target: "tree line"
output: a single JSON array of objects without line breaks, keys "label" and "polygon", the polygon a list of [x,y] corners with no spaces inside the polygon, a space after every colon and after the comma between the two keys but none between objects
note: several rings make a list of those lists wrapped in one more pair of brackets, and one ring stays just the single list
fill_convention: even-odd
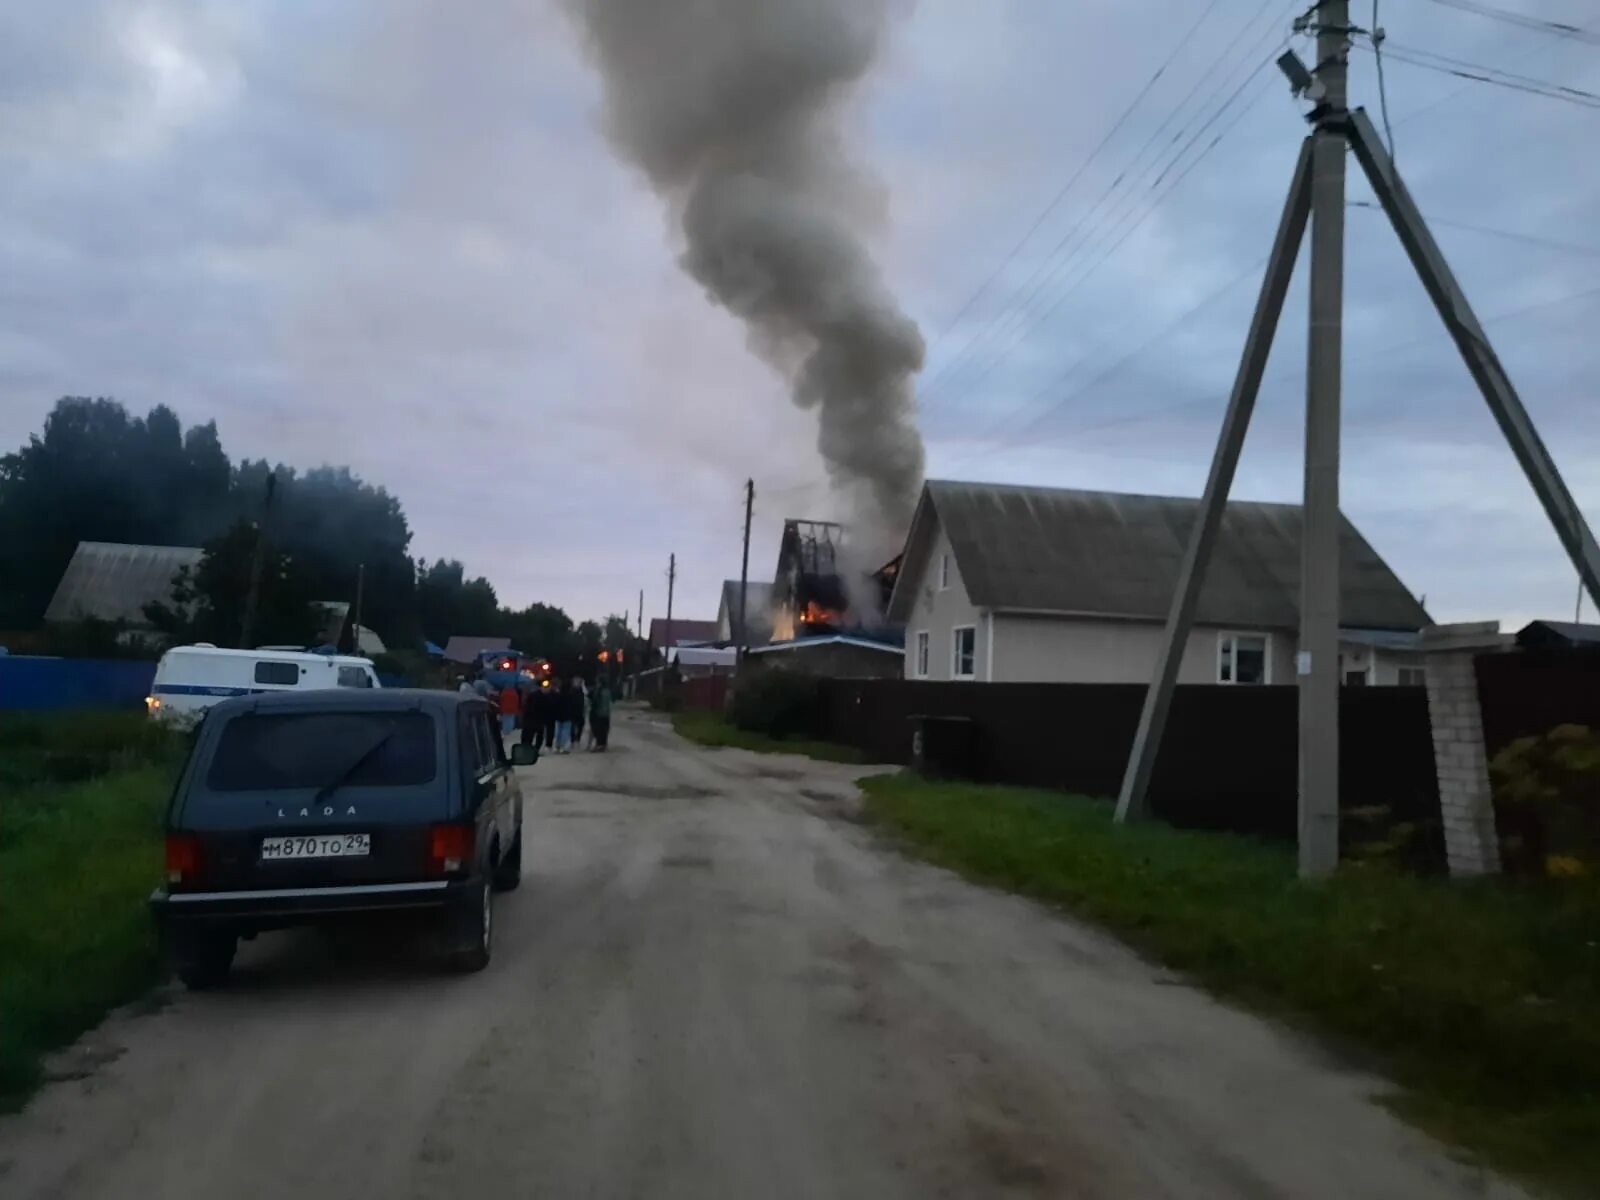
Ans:
[{"label": "tree line", "polygon": [[314,644],[326,634],[325,617],[314,602],[355,600],[358,566],[363,573],[361,621],[393,648],[420,650],[425,640],[441,645],[454,634],[510,637],[514,646],[530,654],[563,658],[631,644],[622,617],[576,623],[559,607],[537,603],[520,610],[504,608],[487,578],[467,578],[459,560],[412,558],[411,532],[399,498],[342,467],[322,466],[303,471],[262,460],[229,460],[214,421],[185,428],[173,409],[160,404],[140,418],[111,398],[65,397],[58,401],[39,432],[17,451],[0,457],[0,629],[31,630],[37,626],[79,541],[202,547],[200,563],[181,573],[168,600],[146,607],[148,621],[171,638],[237,646],[247,634],[252,644]]}]

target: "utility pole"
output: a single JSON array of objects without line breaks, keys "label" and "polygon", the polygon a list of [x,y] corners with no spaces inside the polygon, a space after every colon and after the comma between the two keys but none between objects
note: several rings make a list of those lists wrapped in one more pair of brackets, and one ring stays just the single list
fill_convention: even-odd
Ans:
[{"label": "utility pole", "polygon": [[667,665],[669,658],[669,651],[673,644],[672,631],[673,606],[676,570],[675,565],[675,552],[669,555],[669,564],[668,581],[669,587],[666,619],[665,623],[663,649],[663,666]]},{"label": "utility pole", "polygon": [[643,600],[644,592],[642,587],[639,592],[638,608],[637,613],[637,636],[642,639],[644,635],[643,616]]},{"label": "utility pole", "polygon": [[262,508],[256,526],[256,536],[240,634],[240,649],[251,649],[254,636],[267,541],[267,527],[275,492],[276,476],[273,470],[267,477]]},{"label": "utility pole", "polygon": [[1119,822],[1148,814],[1148,792],[1194,613],[1308,211],[1313,221],[1311,263],[1300,648],[1295,668],[1299,687],[1299,862],[1302,876],[1324,876],[1338,864],[1339,536],[1339,424],[1345,151],[1352,151],[1426,291],[1579,576],[1581,589],[1600,610],[1600,547],[1366,112],[1347,107],[1346,60],[1351,33],[1348,0],[1319,0],[1295,26],[1318,33],[1318,61],[1313,72],[1290,50],[1277,60],[1295,93],[1311,101],[1313,134],[1304,141],[1195,524],[1191,530],[1160,650],[1118,799]]},{"label": "utility pole", "polygon": [[746,504],[740,584],[736,661],[742,662],[746,648],[747,634],[748,567],[753,508],[754,485],[753,478],[746,481]]},{"label": "utility pole", "polygon": [[1340,656],[1339,499],[1344,233],[1346,176],[1347,66],[1350,38],[1348,0],[1323,0],[1316,10],[1318,60],[1313,73],[1322,90],[1312,142],[1309,313],[1299,650],[1296,665],[1299,695],[1298,847],[1301,876],[1328,875],[1337,867],[1339,839],[1339,722]]}]

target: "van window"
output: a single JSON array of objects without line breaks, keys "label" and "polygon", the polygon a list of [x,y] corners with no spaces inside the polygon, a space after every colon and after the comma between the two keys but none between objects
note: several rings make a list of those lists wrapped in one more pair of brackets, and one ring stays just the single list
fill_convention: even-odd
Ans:
[{"label": "van window", "polygon": [[339,666],[338,671],[338,678],[337,682],[339,687],[368,688],[372,687],[372,679],[366,668],[358,666]]},{"label": "van window", "polygon": [[299,681],[300,669],[297,663],[290,662],[257,661],[254,670],[254,681],[259,684],[295,686]]},{"label": "van window", "polygon": [[263,713],[242,715],[231,720],[221,734],[207,774],[207,788],[218,792],[290,790],[322,787],[349,771],[344,787],[414,786],[433,780],[436,770],[434,719],[424,712],[405,712]]}]

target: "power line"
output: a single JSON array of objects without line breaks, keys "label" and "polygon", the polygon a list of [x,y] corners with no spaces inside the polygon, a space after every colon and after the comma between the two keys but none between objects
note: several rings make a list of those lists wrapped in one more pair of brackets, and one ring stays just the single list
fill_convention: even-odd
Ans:
[{"label": "power line", "polygon": [[[935,396],[941,385],[948,385],[965,373],[973,360],[973,352],[984,343],[1010,335],[997,358],[991,353],[983,377],[1013,348],[1030,326],[1027,317],[1035,300],[1069,266],[1074,255],[1080,254],[1097,234],[1091,230],[1082,243],[1063,257],[1062,252],[1132,177],[1135,183],[1145,179],[1154,165],[1160,163],[1167,152],[1160,152],[1153,163],[1139,168],[1147,152],[1204,87],[1238,43],[1272,6],[1275,0],[1266,0],[1243,25],[1239,34],[1204,71],[1181,101],[1172,109],[1092,205],[1060,239],[1019,288],[1022,298],[1000,312],[987,328],[975,334],[958,357],[946,365],[922,389],[925,413],[931,406],[926,402]],[[1196,117],[1192,116],[1173,136],[1169,146],[1180,141]],[[1193,110],[1197,113],[1206,110],[1221,88],[1217,88]],[[1228,75],[1234,70],[1236,66],[1227,68]]]},{"label": "power line", "polygon": [[[1045,443],[1119,427],[1141,424],[1182,410],[1216,402],[1216,396],[1206,395],[1186,399],[1135,414],[1127,414],[1088,426],[1080,426],[1039,437],[1037,441]],[[1578,291],[1520,306],[1485,317],[1479,322],[1485,326],[1514,320],[1548,308],[1580,303],[1600,297],[1600,286],[1592,286]],[[1370,361],[1433,341],[1435,334],[1398,342],[1348,358],[1345,363],[1346,367]],[[1263,377],[1262,385],[1285,378],[1295,368],[1286,366]],[[1356,413],[1389,404],[1386,400],[1367,405],[1354,405],[1350,411]],[[1147,343],[1125,361],[1129,361],[1150,348],[1159,337]]]},{"label": "power line", "polygon": [[1211,0],[1195,22],[1176,43],[1168,56],[1161,64],[1083,162],[1043,209],[1011,250],[945,324],[929,347],[930,353],[966,315],[1020,253],[1027,243],[1043,224],[1059,207],[1073,186],[1126,123],[1133,113],[1158,82],[1201,25],[1210,15],[1221,0]]},{"label": "power line", "polygon": [[[1449,227],[1556,250],[1600,256],[1600,246],[1553,239],[1430,215],[1425,217],[1430,225]],[[1349,206],[1374,211],[1382,211],[1373,201],[1351,201]]]},{"label": "power line", "polygon": [[1390,159],[1395,157],[1394,141],[1388,105],[1382,54],[1382,45],[1386,37],[1379,23],[1379,0],[1373,0],[1370,27],[1368,34],[1376,62],[1376,72],[1380,101],[1381,113]]},{"label": "power line", "polygon": [[1431,0],[1435,4],[1513,25],[1522,28],[1586,43],[1600,45],[1600,35],[1579,26],[1502,9],[1476,0]]},{"label": "power line", "polygon": [[1390,46],[1385,52],[1398,61],[1420,68],[1573,104],[1579,107],[1591,109],[1600,108],[1600,94],[1568,86],[1518,75],[1487,66],[1415,49]]},{"label": "power line", "polygon": [[[1265,94],[1264,89],[1251,104],[1242,109],[1229,126],[1218,133],[1204,149],[1171,182],[1167,187],[1133,223],[1122,229],[1121,235],[1087,271],[1083,272],[1042,316],[1041,320],[1049,317],[1154,214],[1160,206],[1184,181],[1196,166],[1209,155]],[[1089,387],[1102,382],[1153,343],[1153,340],[1123,359],[1109,371],[1055,404],[1047,407],[1021,428],[1000,435],[1000,440],[996,444],[978,452],[979,456],[985,456],[1012,444],[1038,426],[1046,417],[1083,393]],[[1065,384],[1103,343],[1075,361],[1061,374],[1036,391],[1022,407],[1023,411],[1031,408],[1049,392]],[[1242,92],[1244,88],[1272,61],[1269,57],[1235,91],[1229,99],[1197,133],[1202,134]],[[1179,323],[1198,310],[1198,306],[1179,319]],[[1239,280],[1235,279],[1226,286],[1230,287]],[[1188,144],[1180,154],[1188,150]],[[1131,215],[1136,209],[1124,215]]]}]

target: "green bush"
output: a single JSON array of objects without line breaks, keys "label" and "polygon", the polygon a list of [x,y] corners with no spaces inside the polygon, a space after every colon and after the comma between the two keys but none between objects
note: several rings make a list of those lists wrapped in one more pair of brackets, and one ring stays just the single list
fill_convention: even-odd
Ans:
[{"label": "green bush", "polygon": [[187,746],[183,734],[138,712],[51,712],[0,715],[0,789],[20,788],[36,783],[72,783],[92,779],[115,771],[176,764]]},{"label": "green bush", "polygon": [[1583,726],[1567,724],[1556,727],[1543,735],[1518,739],[1500,751],[1490,765],[1504,860],[1511,871],[1521,875],[1572,874],[1600,872],[1600,734]]},{"label": "green bush", "polygon": [[776,669],[767,669],[739,681],[732,695],[728,710],[728,721],[737,728],[778,738],[819,738],[822,733],[820,680],[815,676]]}]

